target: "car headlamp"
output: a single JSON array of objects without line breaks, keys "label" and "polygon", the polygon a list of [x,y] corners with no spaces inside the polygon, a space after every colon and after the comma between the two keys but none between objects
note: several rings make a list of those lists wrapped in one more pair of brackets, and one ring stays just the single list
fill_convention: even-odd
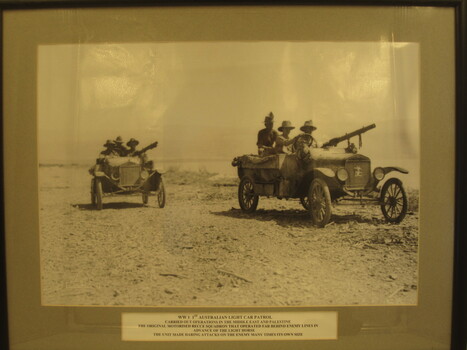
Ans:
[{"label": "car headlamp", "polygon": [[338,169],[336,174],[337,178],[341,181],[346,181],[348,179],[349,175],[346,169],[345,168],[342,168]]},{"label": "car headlamp", "polygon": [[146,170],[142,170],[140,174],[141,178],[143,179],[147,179],[149,175],[148,171]]},{"label": "car headlamp", "polygon": [[111,179],[115,181],[119,180],[120,177],[119,170],[118,168],[113,168],[110,175]]},{"label": "car headlamp", "polygon": [[374,169],[373,174],[374,178],[379,181],[380,181],[384,178],[385,174],[385,173],[383,169],[384,168],[378,167]]}]

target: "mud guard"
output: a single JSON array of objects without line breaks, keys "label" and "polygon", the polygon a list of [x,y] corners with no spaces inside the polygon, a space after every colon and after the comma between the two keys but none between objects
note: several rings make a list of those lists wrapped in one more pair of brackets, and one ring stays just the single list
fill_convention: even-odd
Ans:
[{"label": "mud guard", "polygon": [[385,175],[393,171],[397,171],[404,174],[408,174],[409,172],[409,171],[403,168],[394,166],[390,166],[392,167],[384,167],[383,170]]},{"label": "mud guard", "polygon": [[[316,168],[312,170],[314,171],[312,172],[317,172],[325,176],[330,178],[334,178],[335,176],[335,172],[332,170],[328,168]],[[315,175],[314,177],[316,177]]]}]

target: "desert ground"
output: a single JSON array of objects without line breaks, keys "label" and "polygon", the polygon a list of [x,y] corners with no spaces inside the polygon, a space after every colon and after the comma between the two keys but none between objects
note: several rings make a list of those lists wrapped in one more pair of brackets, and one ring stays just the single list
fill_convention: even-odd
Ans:
[{"label": "desert ground", "polygon": [[409,213],[401,224],[393,225],[384,222],[379,206],[335,205],[330,223],[324,228],[314,227],[298,200],[284,200],[261,198],[256,212],[248,215],[240,210],[237,198],[237,180],[202,171],[184,171],[170,168],[164,175],[167,203],[163,210],[157,206],[156,197],[150,197],[149,206],[142,206],[141,195],[105,197],[103,210],[97,211],[90,203],[90,176],[84,166],[41,166],[39,170],[42,301],[44,305],[197,306],[302,306],[335,305],[401,305],[417,304],[418,233],[418,193],[410,190]]}]

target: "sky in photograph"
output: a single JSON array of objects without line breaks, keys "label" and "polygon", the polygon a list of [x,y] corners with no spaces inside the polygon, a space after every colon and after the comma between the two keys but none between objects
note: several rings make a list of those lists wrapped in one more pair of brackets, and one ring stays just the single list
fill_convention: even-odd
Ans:
[{"label": "sky in photograph", "polygon": [[373,166],[400,165],[412,171],[412,185],[417,186],[419,171],[419,47],[413,43],[365,42],[169,42],[165,43],[59,45],[40,46],[38,64],[38,146],[40,163],[67,163],[92,164],[107,140],[121,136],[126,140],[132,137],[138,139],[141,147],[157,140],[160,146],[148,154],[161,161],[193,162],[208,169],[217,162],[229,165],[234,156],[256,152],[256,134],[263,126],[264,116],[273,111],[277,128],[283,120],[290,120],[296,127],[291,136],[297,134],[304,121],[311,119],[318,128],[315,132],[316,139],[323,141],[375,122],[377,128],[364,134],[362,153],[371,157]]}]

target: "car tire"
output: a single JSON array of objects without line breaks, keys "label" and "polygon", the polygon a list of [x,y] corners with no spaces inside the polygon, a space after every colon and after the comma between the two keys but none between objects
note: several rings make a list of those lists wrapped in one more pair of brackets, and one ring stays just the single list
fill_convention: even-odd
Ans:
[{"label": "car tire", "polygon": [[103,196],[102,183],[100,179],[96,177],[95,182],[95,201],[97,210],[102,210],[103,208]]},{"label": "car tire", "polygon": [[160,208],[164,208],[166,204],[166,193],[164,184],[162,178],[160,180],[158,193],[157,194],[157,200],[159,207]]},{"label": "car tire", "polygon": [[311,183],[309,189],[308,197],[310,206],[309,208],[309,212],[314,224],[319,227],[323,227],[330,221],[332,209],[331,204],[331,198],[329,188],[325,181],[319,178],[315,178]]},{"label": "car tire", "polygon": [[244,212],[250,212],[248,213],[254,212],[257,208],[259,200],[259,196],[254,193],[254,183],[252,179],[248,176],[244,176],[241,180],[239,185],[238,192],[238,196],[239,204],[241,208]]},{"label": "car tire", "polygon": [[380,204],[381,210],[387,222],[392,223],[400,223],[405,217],[407,213],[408,207],[408,202],[407,195],[403,186],[402,181],[396,178],[391,178],[385,182],[382,188],[380,198]]}]

